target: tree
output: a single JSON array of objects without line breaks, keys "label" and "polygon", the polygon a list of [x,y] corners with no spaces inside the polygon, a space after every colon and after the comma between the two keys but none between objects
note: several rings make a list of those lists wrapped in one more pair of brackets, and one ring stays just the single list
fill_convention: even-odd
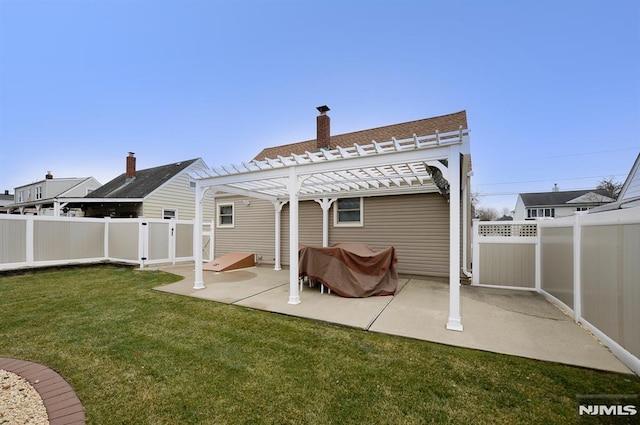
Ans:
[{"label": "tree", "polygon": [[490,207],[480,207],[475,209],[475,213],[477,218],[481,221],[491,221],[495,220],[499,218],[499,214],[496,208]]},{"label": "tree", "polygon": [[623,183],[615,182],[612,177],[607,179],[600,180],[596,189],[602,190],[606,191],[609,197],[615,200],[618,196],[622,188]]}]

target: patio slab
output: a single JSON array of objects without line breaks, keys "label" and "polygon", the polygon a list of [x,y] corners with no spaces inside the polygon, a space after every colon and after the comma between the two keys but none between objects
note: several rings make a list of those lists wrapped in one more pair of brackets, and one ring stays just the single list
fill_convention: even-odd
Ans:
[{"label": "patio slab", "polygon": [[276,271],[266,266],[262,266],[220,273],[204,272],[205,289],[192,289],[195,276],[194,264],[185,265],[167,266],[160,269],[185,277],[182,281],[156,288],[160,291],[190,296],[267,311],[349,326],[370,331],[413,338],[427,341],[596,369],[625,373],[633,373],[592,335],[539,294],[527,291],[462,286],[461,297],[464,332],[446,330],[449,297],[448,284],[429,280],[402,278],[395,296],[360,298],[345,298],[332,294],[321,294],[319,288],[304,288],[300,295],[302,302],[297,305],[288,305],[289,285],[289,270]]},{"label": "patio slab", "polygon": [[462,286],[461,291],[462,312],[464,332],[447,331],[444,325],[447,321],[449,296],[447,284],[414,279],[409,282],[371,326],[370,331],[403,336],[445,344],[584,367],[627,373],[632,372],[594,337],[541,295],[528,291]]}]

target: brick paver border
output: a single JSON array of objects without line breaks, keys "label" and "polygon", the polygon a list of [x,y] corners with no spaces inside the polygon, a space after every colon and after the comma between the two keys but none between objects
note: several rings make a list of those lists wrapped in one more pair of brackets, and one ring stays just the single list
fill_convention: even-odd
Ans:
[{"label": "brick paver border", "polygon": [[27,380],[39,394],[43,401],[49,418],[50,425],[85,425],[85,417],[84,410],[80,401],[72,387],[56,372],[44,365],[28,361],[2,357],[0,357],[0,368],[16,374]]}]

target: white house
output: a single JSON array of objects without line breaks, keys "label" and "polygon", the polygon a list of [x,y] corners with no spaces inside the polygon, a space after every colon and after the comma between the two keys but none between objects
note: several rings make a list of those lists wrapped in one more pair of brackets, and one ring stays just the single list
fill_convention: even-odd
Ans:
[{"label": "white house", "polygon": [[604,204],[613,202],[615,200],[610,197],[606,191],[597,189],[589,190],[562,191],[554,190],[550,192],[530,193],[522,193],[518,195],[514,215],[514,220],[531,220],[539,218],[555,218],[573,215],[577,211],[586,211]]},{"label": "white house", "polygon": [[100,187],[100,183],[94,177],[68,178],[54,178],[51,172],[47,172],[45,179],[15,188],[14,193],[14,203],[6,206],[10,214],[16,212],[21,214],[32,213],[39,215],[59,215],[59,210],[56,209],[60,199],[66,198],[83,197]]},{"label": "white house", "polygon": [[[69,198],[64,200],[66,207],[78,208],[82,210],[87,217],[103,217],[122,218],[137,217],[175,219],[194,219],[195,182],[189,177],[189,173],[209,168],[201,158],[186,160],[140,170],[136,170],[136,158],[133,152],[129,152],[126,158],[125,171],[115,178],[86,196],[77,198]],[[213,220],[213,203],[205,219]]]}]

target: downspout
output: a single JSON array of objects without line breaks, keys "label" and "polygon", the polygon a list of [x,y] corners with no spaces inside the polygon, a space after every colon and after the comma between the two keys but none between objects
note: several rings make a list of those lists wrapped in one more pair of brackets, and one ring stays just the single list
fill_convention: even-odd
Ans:
[{"label": "downspout", "polygon": [[465,276],[470,279],[472,278],[472,273],[468,270],[467,266],[468,262],[468,242],[469,238],[468,231],[468,224],[469,216],[468,212],[469,206],[469,193],[470,177],[474,174],[470,170],[467,174],[464,188],[463,189],[463,257],[463,264],[462,271]]}]

